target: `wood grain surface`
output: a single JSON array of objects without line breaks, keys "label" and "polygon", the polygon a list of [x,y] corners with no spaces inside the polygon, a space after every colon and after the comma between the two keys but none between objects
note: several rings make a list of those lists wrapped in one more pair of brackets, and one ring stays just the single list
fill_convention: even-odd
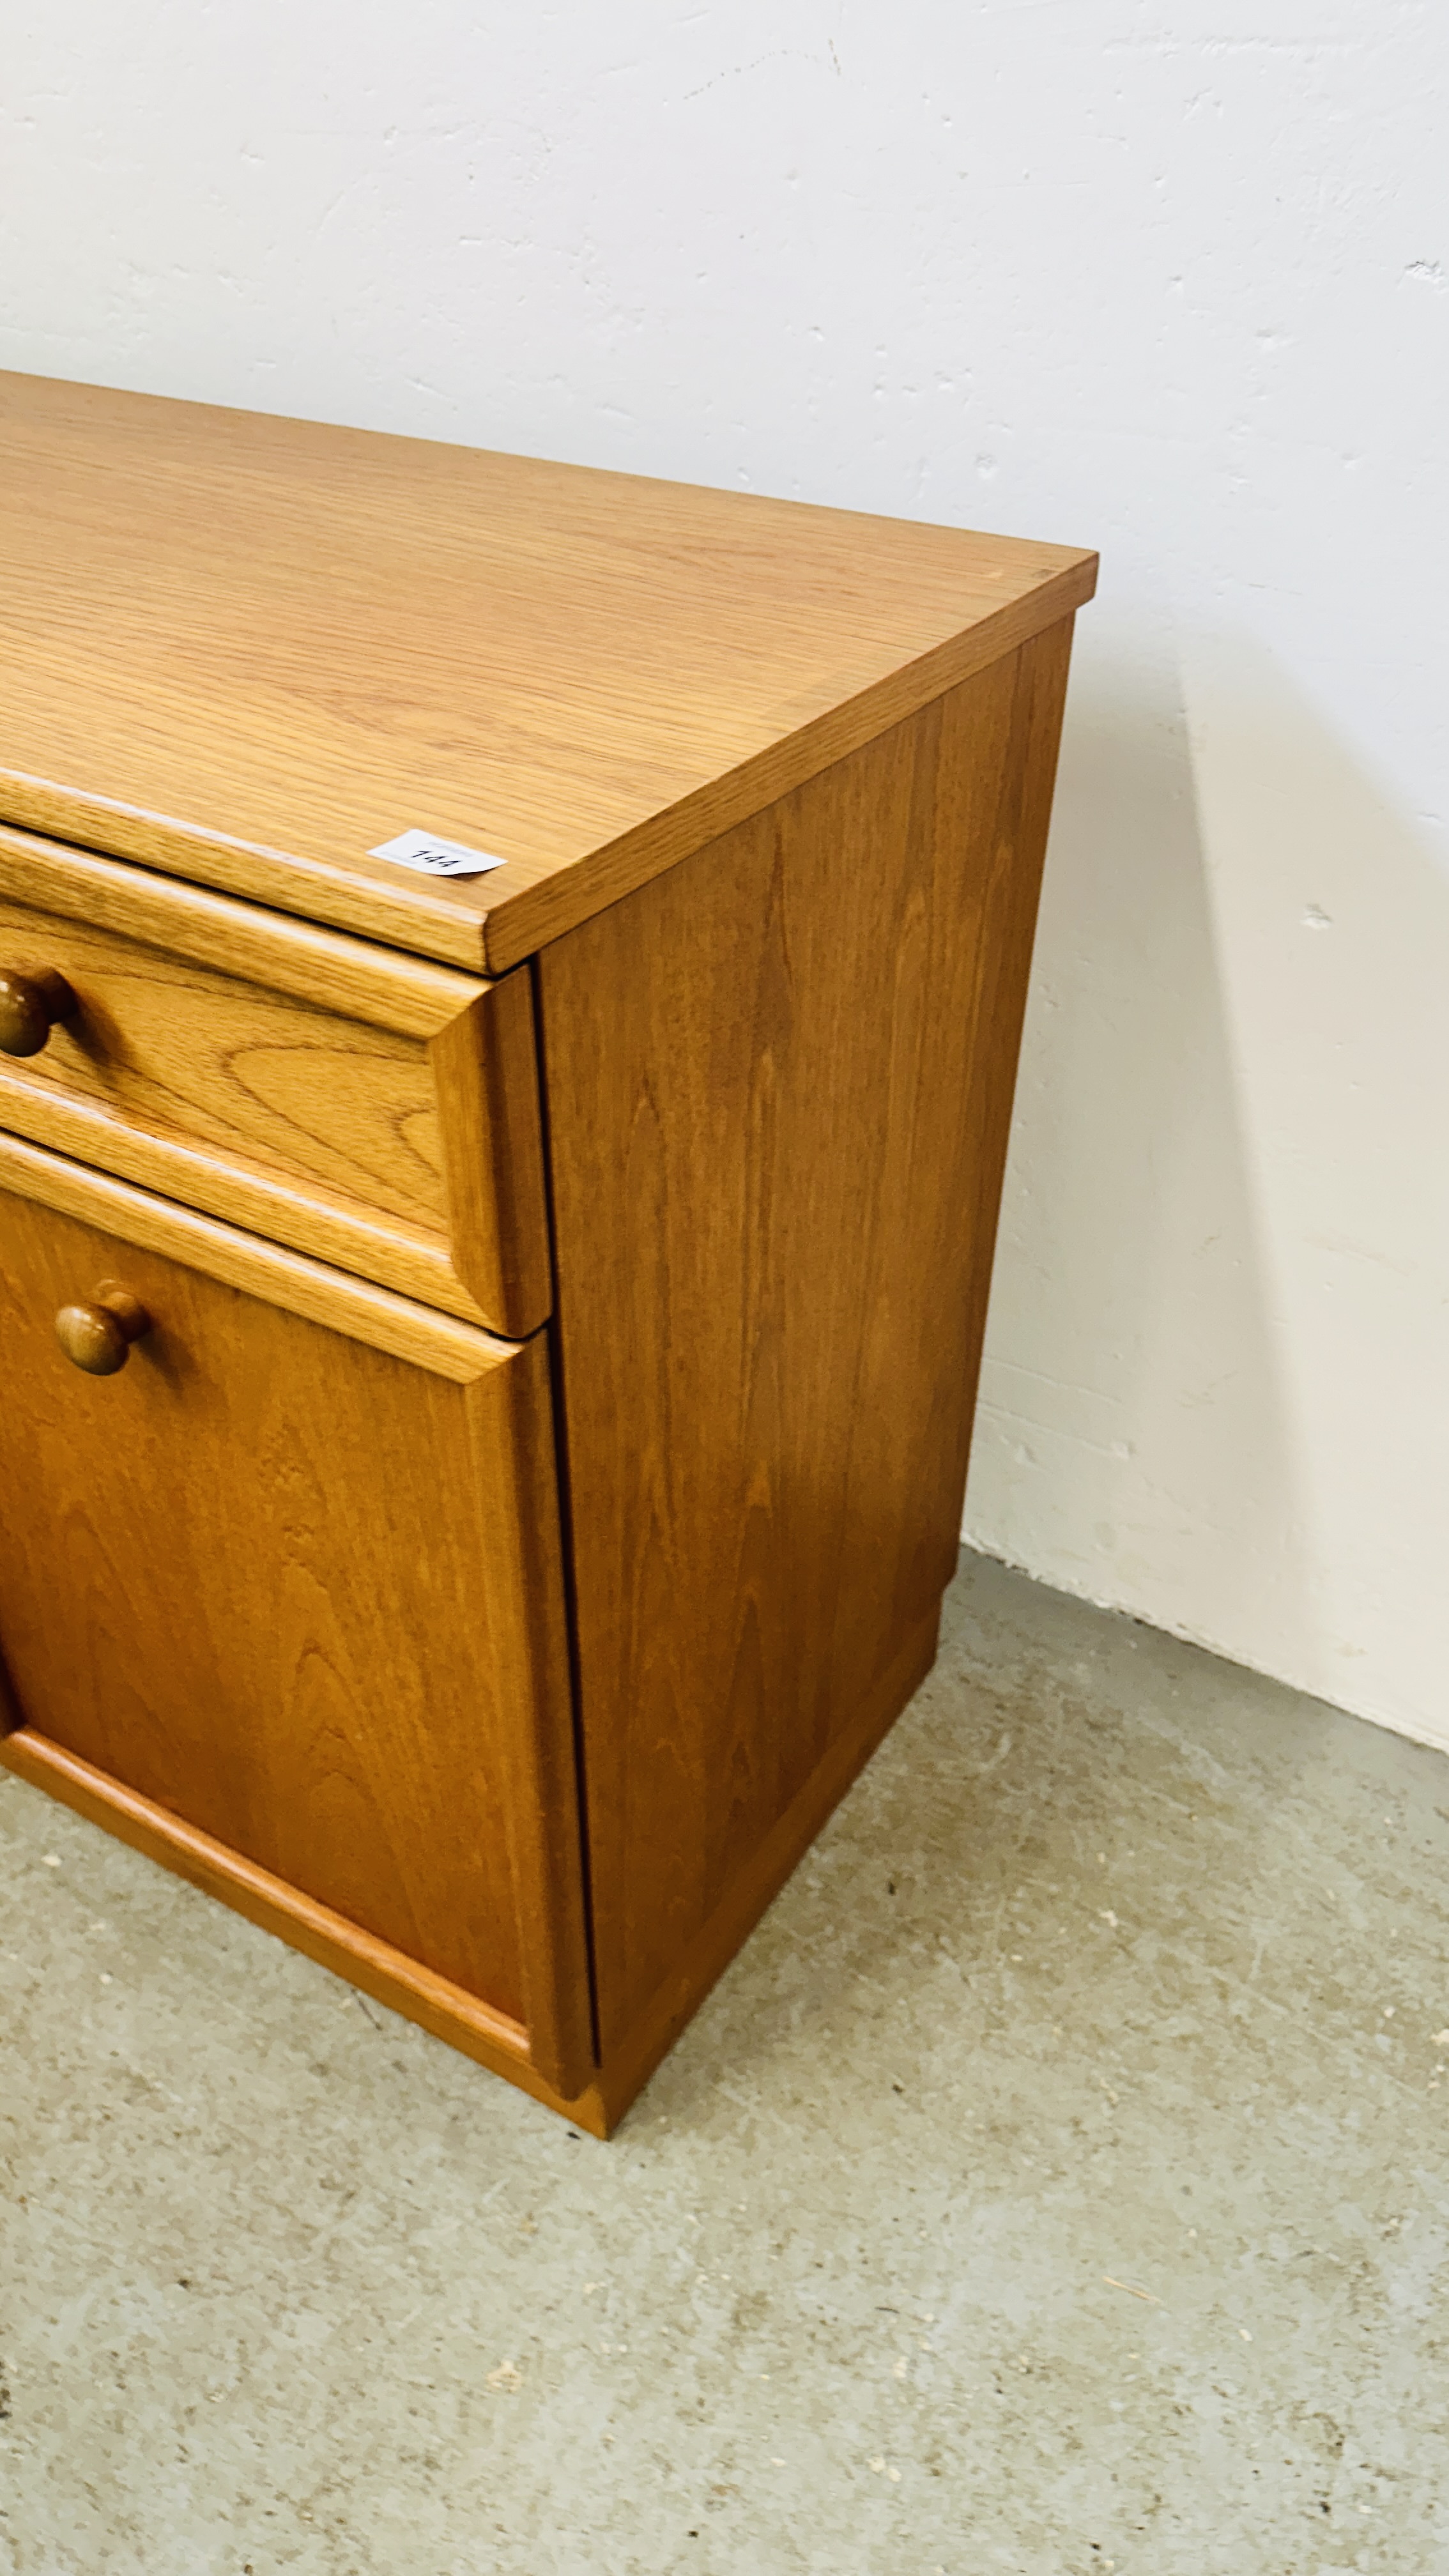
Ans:
[{"label": "wood grain surface", "polygon": [[[6,1322],[6,1403],[0,1411],[0,1637],[24,1735],[42,1738],[528,2031],[530,2057],[551,2081],[577,2092],[592,2054],[570,1791],[573,1776],[545,1343],[523,1344],[470,1384],[452,1382],[72,1217],[13,1196],[0,1198],[0,1299]],[[108,1278],[138,1297],[152,1322],[116,1377],[89,1379],[70,1368],[53,1338],[55,1310]],[[541,1774],[550,1780],[551,1846],[517,1808]],[[572,1903],[550,1878],[572,1856]]]},{"label": "wood grain surface", "polygon": [[[0,380],[0,813],[17,823],[464,965],[504,969],[1055,622],[1091,595],[1095,557],[1069,549],[16,376]],[[502,856],[503,869],[465,882],[413,877],[367,853],[414,824]]]},{"label": "wood grain surface", "polygon": [[935,1615],[908,1636],[794,1796],[730,1878],[726,1890],[655,1989],[644,2009],[617,2039],[596,2080],[607,2123],[605,2134],[611,2133],[816,1838],[832,1812],[935,1663],[939,1622]]},{"label": "wood grain surface", "polygon": [[398,1035],[427,1039],[443,1031],[487,986],[484,980],[416,956],[332,931],[285,912],[273,911],[31,832],[0,824],[0,891],[18,903],[130,939]]},{"label": "wood grain surface", "polygon": [[0,1188],[107,1230],[133,1245],[184,1263],[214,1279],[463,1385],[504,1364],[513,1346],[468,1323],[157,1196],[0,1131]]},{"label": "wood grain surface", "polygon": [[[530,984],[525,974],[486,984],[410,958],[382,959],[360,943],[259,913],[254,908],[15,834],[0,834],[0,968],[63,975],[76,1004],[36,1054],[0,1060],[0,1121],[18,1132],[368,1275],[518,1338],[545,1319],[551,1294]],[[361,1017],[309,998],[310,986],[360,1005]],[[264,979],[274,964],[283,970],[282,989]]]},{"label": "wood grain surface", "polygon": [[44,963],[58,969],[75,991],[77,1010],[55,1026],[41,1052],[4,1063],[11,1080],[105,1104],[116,1120],[236,1154],[248,1164],[323,1184],[334,1194],[443,1234],[446,1210],[437,1102],[423,1045],[127,938],[16,903],[0,892],[0,960],[23,969]]},{"label": "wood grain surface", "polygon": [[678,1963],[693,1956],[706,1982],[750,1919],[771,1890],[759,1854],[928,1633],[955,1559],[993,1244],[1070,643],[1067,620],[543,953],[537,964],[558,1272],[556,1299],[602,2064],[647,2061],[650,2029],[679,2020]]},{"label": "wood grain surface", "polygon": [[116,1118],[108,1104],[23,1079],[23,1070],[0,1061],[0,1129],[188,1206],[224,1215],[228,1222],[485,1328],[491,1319],[457,1274],[446,1233],[383,1217],[359,1203],[251,1165],[234,1155],[210,1154],[182,1136]]},{"label": "wood grain surface", "polygon": [[477,1310],[497,1331],[521,1339],[542,1323],[552,1307],[552,1282],[538,1062],[531,975],[524,967],[491,984],[428,1044],[427,1056],[438,1109],[450,1259],[458,1280],[471,1291]]}]

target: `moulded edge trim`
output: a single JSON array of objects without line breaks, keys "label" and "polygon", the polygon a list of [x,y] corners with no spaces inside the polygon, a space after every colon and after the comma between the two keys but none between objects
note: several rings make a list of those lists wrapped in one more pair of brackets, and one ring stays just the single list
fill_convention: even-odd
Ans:
[{"label": "moulded edge trim", "polygon": [[106,1231],[313,1322],[461,1384],[469,1384],[510,1359],[520,1345],[261,1239],[0,1131],[0,1188]]},{"label": "moulded edge trim", "polygon": [[0,1763],[20,1776],[383,2003],[596,2135],[608,2134],[602,2102],[593,2088],[572,2101],[561,2098],[529,2063],[529,2035],[522,2025],[291,1885],[24,1724],[0,1740]]}]

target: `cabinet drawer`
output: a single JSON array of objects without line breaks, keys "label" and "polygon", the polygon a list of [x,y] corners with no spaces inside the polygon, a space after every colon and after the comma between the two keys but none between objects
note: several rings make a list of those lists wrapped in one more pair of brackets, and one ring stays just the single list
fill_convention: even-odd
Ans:
[{"label": "cabinet drawer", "polygon": [[6,1039],[35,1051],[0,1054],[0,1126],[516,1337],[532,1331],[549,1311],[549,1278],[531,992],[526,969],[491,983],[6,828],[0,831],[0,973],[9,978]]},{"label": "cabinet drawer", "polygon": [[[5,1761],[115,1822],[141,1815],[164,1859],[207,1857],[208,1884],[407,2010],[442,1995],[442,2019],[576,2087],[588,2015],[545,1337],[519,1346],[0,1136],[0,1298],[6,1349],[6,1403],[0,1409],[0,1643],[12,1706]],[[147,1320],[115,1374],[83,1374],[57,1340],[56,1313],[114,1294],[118,1282]]]}]

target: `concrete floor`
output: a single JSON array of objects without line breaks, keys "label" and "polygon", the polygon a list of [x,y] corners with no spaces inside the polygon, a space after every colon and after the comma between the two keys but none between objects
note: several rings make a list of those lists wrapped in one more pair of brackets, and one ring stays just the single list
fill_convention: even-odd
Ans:
[{"label": "concrete floor", "polygon": [[984,2576],[1262,2576],[1449,2571],[1449,2376],[1446,2372],[1449,1762],[1176,1643],[968,1558],[950,1597],[941,1663],[889,1743],[611,2146],[587,2139],[12,1779],[0,1786],[4,2161],[0,2565],[8,2576],[673,2576]]}]

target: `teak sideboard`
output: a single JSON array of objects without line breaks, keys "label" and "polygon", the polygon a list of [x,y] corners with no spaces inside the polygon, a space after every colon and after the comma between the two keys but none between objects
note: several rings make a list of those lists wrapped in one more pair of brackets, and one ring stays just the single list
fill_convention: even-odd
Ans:
[{"label": "teak sideboard", "polygon": [[608,2134],[930,1667],[955,1549],[1074,610],[1094,588],[1090,553],[13,376],[0,381],[0,1304],[0,1635],[5,1763],[591,2130]]}]

